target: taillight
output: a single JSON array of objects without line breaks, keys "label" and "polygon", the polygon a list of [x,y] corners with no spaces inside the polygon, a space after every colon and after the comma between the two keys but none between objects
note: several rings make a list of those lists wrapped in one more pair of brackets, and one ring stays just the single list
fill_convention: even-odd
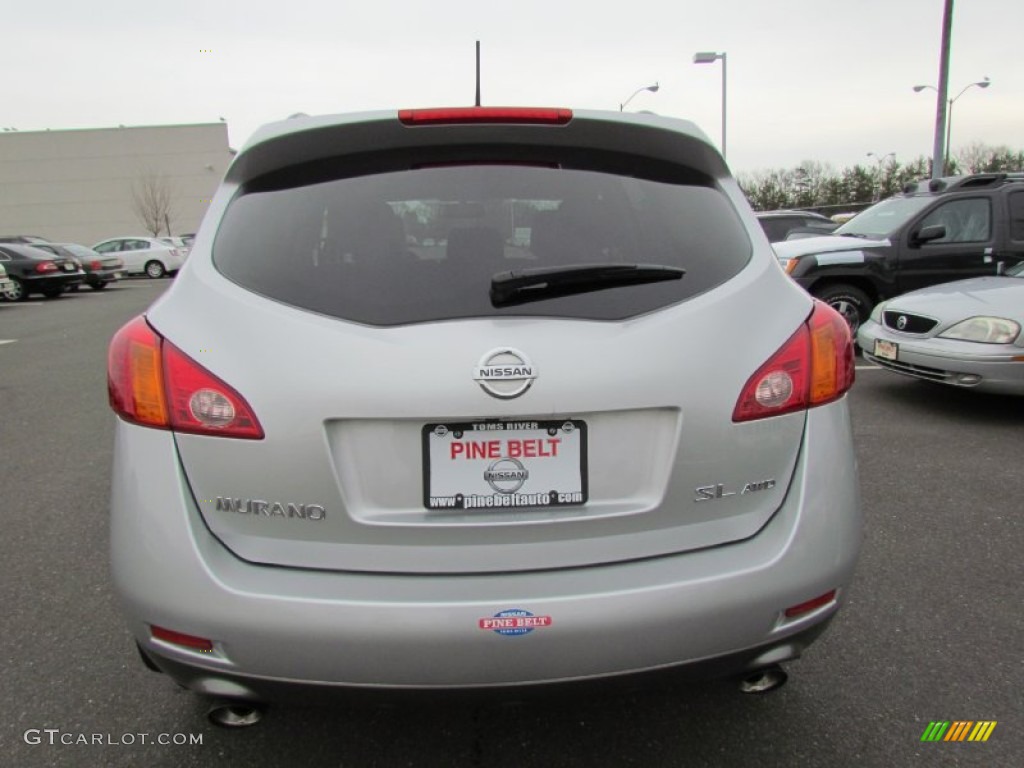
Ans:
[{"label": "taillight", "polygon": [[450,108],[410,109],[399,110],[398,117],[403,124],[413,126],[437,124],[460,124],[483,123],[547,124],[564,125],[571,121],[573,115],[570,109],[558,108],[495,107],[454,107]]},{"label": "taillight", "polygon": [[848,325],[839,314],[823,303],[815,301],[811,315],[772,357],[753,374],[743,387],[733,413],[733,422],[749,421],[800,410],[834,401],[850,389],[854,380],[854,360],[852,340]]},{"label": "taillight", "polygon": [[91,260],[90,263],[90,269],[94,271],[98,271],[102,269],[102,263],[98,260]]},{"label": "taillight", "polygon": [[250,406],[238,392],[190,358],[151,328],[141,315],[117,331],[110,345],[108,356],[108,390],[111,407],[122,418],[139,425],[190,433],[248,439],[263,439],[264,433]]},{"label": "taillight", "polygon": [[45,261],[37,264],[33,270],[37,273],[45,273],[58,271],[57,265],[51,261]]},{"label": "taillight", "polygon": [[146,426],[166,428],[170,425],[163,385],[161,354],[161,339],[149,326],[143,317],[139,316],[121,328],[112,339],[108,352],[108,392],[110,404],[113,410],[126,420]]}]

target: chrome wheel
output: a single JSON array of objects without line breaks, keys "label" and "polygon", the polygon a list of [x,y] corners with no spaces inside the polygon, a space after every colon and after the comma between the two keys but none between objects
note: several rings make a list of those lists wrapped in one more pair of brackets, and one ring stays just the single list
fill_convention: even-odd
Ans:
[{"label": "chrome wheel", "polygon": [[27,298],[27,294],[20,280],[12,277],[11,280],[11,287],[6,290],[4,297],[9,301],[16,302],[23,301]]},{"label": "chrome wheel", "polygon": [[145,267],[145,271],[148,277],[154,279],[158,279],[162,277],[167,273],[162,263],[154,260],[147,263]]},{"label": "chrome wheel", "polygon": [[813,295],[839,313],[847,323],[851,330],[851,334],[855,337],[860,325],[867,319],[873,303],[869,296],[861,289],[851,284],[832,284],[814,288]]},{"label": "chrome wheel", "polygon": [[836,310],[846,321],[850,327],[851,333],[855,335],[860,325],[860,314],[856,305],[847,300],[838,299],[829,303],[829,306]]}]

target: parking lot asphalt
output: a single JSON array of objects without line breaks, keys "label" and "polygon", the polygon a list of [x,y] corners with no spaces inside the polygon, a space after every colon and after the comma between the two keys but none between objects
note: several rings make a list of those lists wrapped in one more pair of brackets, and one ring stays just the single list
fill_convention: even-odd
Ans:
[{"label": "parking lot asphalt", "polygon": [[[107,569],[107,507],[114,417],[105,403],[105,348],[114,330],[153,301],[171,281],[126,280],[99,294],[87,290],[52,301],[35,298],[21,305],[0,302],[0,487],[3,513],[0,647],[4,665],[0,717],[0,765],[25,766],[280,766],[751,766],[1019,766],[1024,753],[1024,622],[1020,592],[1024,543],[1023,400],[946,389],[863,367],[850,395],[866,524],[862,556],[847,607],[805,658],[789,665],[790,683],[769,696],[742,696],[728,682],[705,683],[679,689],[510,701],[499,695],[482,702],[273,708],[255,728],[227,732],[206,722],[204,702],[141,666],[112,596]],[[998,722],[985,743],[922,743],[923,730],[935,720]]]}]

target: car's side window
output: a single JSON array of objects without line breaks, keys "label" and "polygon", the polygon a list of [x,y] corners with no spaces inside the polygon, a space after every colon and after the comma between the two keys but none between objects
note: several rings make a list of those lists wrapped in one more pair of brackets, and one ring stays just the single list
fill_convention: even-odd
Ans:
[{"label": "car's side window", "polygon": [[760,221],[770,242],[776,242],[784,240],[789,230],[798,223],[793,220],[779,217]]},{"label": "car's side window", "polygon": [[140,240],[130,240],[125,242],[124,250],[147,250],[150,246],[148,242]]},{"label": "car's side window", "polygon": [[991,238],[991,206],[988,198],[969,198],[949,201],[936,208],[921,221],[920,228],[935,225],[945,226],[945,237],[931,241],[932,244],[951,243],[986,242]]},{"label": "car's side window", "polygon": [[117,241],[111,241],[99,244],[94,250],[99,253],[109,253],[117,251],[119,245]]},{"label": "car's side window", "polygon": [[1012,192],[1008,197],[1010,220],[1010,236],[1013,241],[1024,241],[1024,190]]}]

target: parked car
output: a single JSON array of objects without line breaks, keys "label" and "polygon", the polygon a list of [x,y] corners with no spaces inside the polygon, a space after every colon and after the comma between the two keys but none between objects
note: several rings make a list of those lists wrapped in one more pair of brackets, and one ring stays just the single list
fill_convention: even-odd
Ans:
[{"label": "parked car", "polygon": [[997,173],[948,178],[908,184],[900,194],[872,206],[834,231],[832,236],[778,243],[774,248],[785,270],[805,289],[844,315],[854,332],[867,319],[878,302],[909,291],[959,279],[990,275],[1024,260],[1024,174]]},{"label": "parked car", "polygon": [[18,243],[25,244],[46,243],[51,241],[39,236],[33,235],[0,235],[0,243]]},{"label": "parked car", "polygon": [[[262,128],[236,157],[211,203],[197,245],[174,287],[112,338],[108,390],[117,418],[111,508],[112,580],[145,661],[194,691],[236,702],[216,709],[223,721],[241,718],[241,706],[313,690],[473,689],[615,679],[633,673],[741,676],[744,691],[766,691],[786,679],[778,663],[798,657],[825,628],[846,598],[861,540],[858,488],[847,398],[854,374],[851,337],[841,317],[786,278],[724,161],[702,133],[685,120],[612,112],[472,107],[397,111],[292,120]],[[407,246],[407,225],[447,235],[425,257]]]},{"label": "parked car", "polygon": [[[33,247],[62,256],[75,259],[85,274],[84,283],[94,290],[102,290],[122,276],[124,267],[123,261],[119,257],[100,254],[80,244],[68,243],[35,243]],[[79,284],[73,284],[67,289],[73,291],[78,289]]]},{"label": "parked car", "polygon": [[125,274],[144,274],[151,278],[157,279],[169,274],[175,274],[184,263],[187,254],[180,249],[162,242],[159,238],[130,236],[107,239],[92,246],[92,250],[105,255],[114,254],[123,260]]},{"label": "parked car", "polygon": [[951,282],[908,293],[877,305],[868,321],[858,330],[858,341],[866,359],[891,371],[924,380],[983,391],[1024,395],[1024,262],[1008,269],[1004,275]]},{"label": "parked car", "polygon": [[770,242],[778,242],[793,238],[828,234],[836,229],[839,225],[826,216],[811,211],[789,210],[776,210],[774,211],[760,211],[756,213],[759,222]]},{"label": "parked car", "polygon": [[192,244],[183,237],[170,236],[159,237],[160,242],[180,250],[187,256]]},{"label": "parked car", "polygon": [[7,291],[13,287],[13,283],[7,276],[6,270],[2,263],[0,263],[0,297],[2,297]]},{"label": "parked car", "polygon": [[47,252],[26,244],[14,243],[0,243],[0,262],[4,266],[12,285],[5,290],[4,297],[10,301],[23,301],[33,293],[40,293],[49,298],[59,297],[67,287],[80,283],[84,278],[84,273],[74,259]]}]

